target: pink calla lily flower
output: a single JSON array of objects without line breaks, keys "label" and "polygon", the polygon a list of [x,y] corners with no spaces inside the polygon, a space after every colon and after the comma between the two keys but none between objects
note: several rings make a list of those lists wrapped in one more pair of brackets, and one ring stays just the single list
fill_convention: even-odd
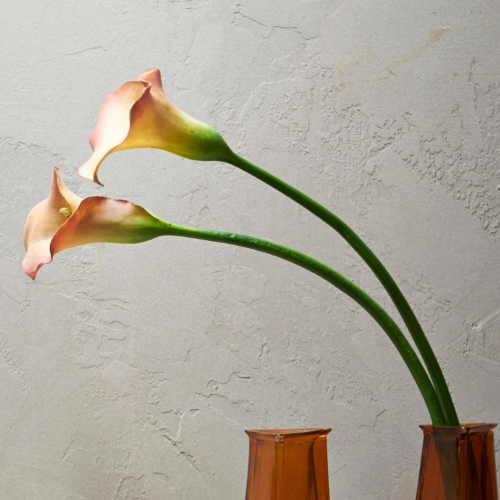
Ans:
[{"label": "pink calla lily flower", "polygon": [[54,255],[64,250],[85,244],[99,242],[122,243],[139,243],[164,235],[168,224],[141,207],[125,200],[119,200],[98,196],[92,196],[82,200],[67,188],[59,176],[58,169],[54,167],[49,197],[34,207],[28,216],[24,230],[24,242],[27,253],[22,265],[24,272],[34,280],[41,266],[51,262]]},{"label": "pink calla lily flower", "polygon": [[119,87],[104,100],[99,113],[97,124],[90,138],[90,143],[94,152],[90,159],[80,167],[79,172],[81,176],[102,185],[98,180],[97,172],[105,157],[115,151],[136,148],[156,148],[165,150],[189,159],[208,161],[224,161],[231,150],[217,131],[208,125],[193,118],[172,104],[165,94],[162,86],[161,75],[159,69],[151,69],[141,74],[138,81],[129,81]]}]

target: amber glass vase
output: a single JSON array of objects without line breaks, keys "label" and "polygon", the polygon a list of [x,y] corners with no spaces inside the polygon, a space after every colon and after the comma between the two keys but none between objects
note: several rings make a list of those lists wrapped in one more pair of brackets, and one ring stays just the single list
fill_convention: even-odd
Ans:
[{"label": "amber glass vase", "polygon": [[250,440],[250,446],[246,500],[329,500],[329,490],[326,436],[332,429],[298,429],[280,430],[247,430]]},{"label": "amber glass vase", "polygon": [[421,426],[424,432],[424,438],[420,471],[417,494],[417,500],[498,500],[493,430],[496,424],[464,424],[459,427],[449,427]]}]

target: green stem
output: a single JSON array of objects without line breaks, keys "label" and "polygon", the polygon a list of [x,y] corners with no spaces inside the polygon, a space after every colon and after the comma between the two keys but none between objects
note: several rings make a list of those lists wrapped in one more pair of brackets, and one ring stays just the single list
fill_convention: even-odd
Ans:
[{"label": "green stem", "polygon": [[433,425],[445,425],[445,421],[435,389],[426,371],[417,355],[398,326],[385,310],[363,290],[337,272],[318,261],[304,254],[286,247],[265,240],[238,234],[191,228],[168,223],[164,234],[198,239],[229,244],[252,249],[273,255],[302,267],[321,277],[338,288],[362,306],[385,331],[399,352],[414,378],[427,406]]},{"label": "green stem", "polygon": [[343,221],[320,204],[285,182],[253,164],[231,151],[223,161],[235,166],[259,179],[295,201],[325,222],[339,233],[361,257],[375,274],[386,290],[394,303],[405,323],[421,355],[428,370],[436,391],[445,419],[446,425],[459,426],[459,420],[446,382],[440,366],[424,332],[414,313],[403,294],[387,270],[376,256],[354,231]]}]

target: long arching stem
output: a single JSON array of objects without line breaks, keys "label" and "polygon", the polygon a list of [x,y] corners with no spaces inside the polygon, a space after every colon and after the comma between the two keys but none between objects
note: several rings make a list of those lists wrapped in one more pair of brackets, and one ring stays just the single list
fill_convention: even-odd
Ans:
[{"label": "long arching stem", "polygon": [[433,425],[445,425],[444,416],[434,387],[426,371],[415,352],[398,326],[386,311],[373,299],[365,292],[342,275],[318,261],[304,254],[286,247],[265,240],[238,234],[185,227],[167,223],[165,234],[223,243],[252,249],[273,255],[302,267],[321,277],[338,288],[362,306],[385,331],[399,352],[414,378],[427,406]]},{"label": "long arching stem", "polygon": [[446,425],[459,426],[459,420],[450,393],[440,366],[424,332],[418,320],[403,294],[387,270],[376,256],[354,231],[343,221],[324,207],[303,193],[283,181],[232,152],[224,161],[235,166],[259,179],[295,201],[325,222],[339,233],[361,257],[375,274],[386,290],[397,308],[407,327],[421,355],[428,370],[436,391],[445,419]]}]

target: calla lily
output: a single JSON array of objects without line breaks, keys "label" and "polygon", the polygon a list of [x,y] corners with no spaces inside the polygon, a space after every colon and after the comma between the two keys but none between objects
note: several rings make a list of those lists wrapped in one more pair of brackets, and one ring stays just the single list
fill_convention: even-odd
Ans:
[{"label": "calla lily", "polygon": [[128,201],[95,196],[82,199],[74,194],[65,186],[58,173],[58,169],[54,167],[49,197],[34,207],[28,216],[24,230],[24,242],[27,253],[22,265],[24,272],[34,280],[41,266],[51,262],[54,255],[64,250],[89,243],[101,242],[120,243],[138,243],[152,239],[164,234],[169,225],[143,208]]},{"label": "calla lily", "polygon": [[54,255],[66,249],[93,242],[134,243],[145,241],[164,235],[178,236],[222,243],[252,249],[275,256],[298,265],[321,277],[345,293],[363,307],[386,332],[403,358],[421,391],[430,413],[433,425],[441,426],[447,424],[434,386],[417,355],[398,326],[385,310],[361,289],[337,272],[311,257],[273,242],[253,237],[231,233],[185,227],[167,223],[158,218],[143,208],[127,201],[95,196],[82,199],[70,192],[59,177],[57,168],[54,169],[49,197],[40,203],[30,212],[25,226],[24,237],[27,254],[23,262],[23,270],[33,279],[42,265],[51,262]]},{"label": "calla lily", "polygon": [[101,107],[96,127],[90,138],[90,143],[94,152],[90,159],[79,168],[80,175],[101,185],[96,174],[105,157],[115,151],[136,148],[156,148],[165,150],[189,159],[208,161],[224,161],[230,153],[230,149],[217,131],[208,125],[193,118],[172,104],[163,91],[160,70],[151,69],[139,75],[139,81],[129,81],[122,85],[105,99]]}]

